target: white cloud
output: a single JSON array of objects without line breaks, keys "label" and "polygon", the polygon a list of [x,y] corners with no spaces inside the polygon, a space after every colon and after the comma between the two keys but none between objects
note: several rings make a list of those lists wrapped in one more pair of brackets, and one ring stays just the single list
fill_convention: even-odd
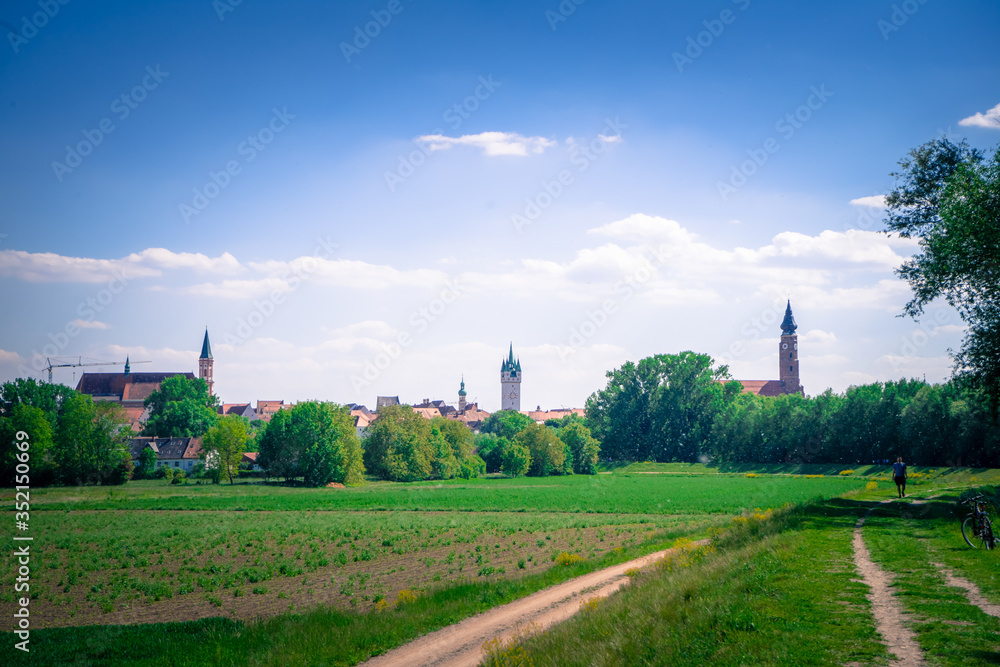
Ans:
[{"label": "white cloud", "polygon": [[163,248],[149,248],[139,253],[128,256],[127,261],[136,264],[156,266],[165,269],[189,269],[202,273],[234,274],[244,270],[236,258],[227,252],[216,258],[209,257],[200,253],[175,253]]},{"label": "white cloud", "polygon": [[985,113],[978,112],[972,115],[959,121],[959,125],[964,126],[974,126],[1000,130],[1000,104],[996,105]]},{"label": "white cloud", "polygon": [[816,345],[825,345],[832,344],[837,342],[837,336],[832,332],[828,332],[818,329],[813,329],[803,334],[799,335],[799,341],[803,343],[808,343]]},{"label": "white cloud", "polygon": [[526,137],[516,133],[506,132],[485,132],[474,135],[464,135],[460,137],[450,137],[442,135],[429,135],[419,136],[416,140],[427,144],[430,151],[445,150],[457,145],[471,146],[482,149],[484,155],[489,156],[511,155],[518,156],[525,156],[529,154],[542,154],[546,148],[557,146],[556,141],[542,137]]},{"label": "white cloud", "polygon": [[54,253],[31,253],[13,250],[0,250],[0,276],[11,277],[28,282],[60,282],[101,283],[111,281],[115,276],[124,274],[126,278],[152,277],[161,275],[160,270],[136,265],[129,266],[126,259],[112,260],[61,256]]},{"label": "white cloud", "polygon": [[81,329],[94,329],[105,330],[110,328],[109,324],[95,320],[91,321],[80,319],[76,319],[69,323]]},{"label": "white cloud", "polygon": [[265,278],[263,279],[237,280],[225,280],[219,283],[204,283],[193,285],[183,289],[187,293],[210,298],[235,299],[244,299],[255,298],[273,292],[285,293],[292,289],[287,281],[279,278]]},{"label": "white cloud", "polygon": [[886,208],[885,195],[871,195],[850,200],[850,204],[858,206],[882,209]]},{"label": "white cloud", "polygon": [[191,270],[201,273],[231,274],[242,270],[237,260],[227,252],[215,259],[199,253],[175,253],[162,248],[151,248],[120,259],[102,259],[64,256],[53,253],[32,253],[14,250],[0,250],[0,276],[10,277],[29,282],[62,282],[95,283],[107,282],[119,276],[126,280],[163,276],[163,270]]},{"label": "white cloud", "polygon": [[5,364],[23,364],[24,360],[18,353],[11,351],[0,349],[0,363]]},{"label": "white cloud", "polygon": [[378,265],[356,260],[340,259],[333,260],[307,256],[297,258],[289,262],[279,261],[252,262],[248,264],[251,269],[288,282],[313,281],[326,285],[362,289],[385,289],[403,287],[431,287],[439,285],[449,277],[442,271],[430,269],[400,270],[388,265]]}]

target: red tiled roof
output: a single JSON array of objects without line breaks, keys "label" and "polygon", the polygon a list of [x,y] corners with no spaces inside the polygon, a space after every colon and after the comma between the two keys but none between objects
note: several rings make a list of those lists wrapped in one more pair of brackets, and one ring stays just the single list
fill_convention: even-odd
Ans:
[{"label": "red tiled roof", "polygon": [[[133,373],[126,377],[123,373],[92,373],[86,372],[81,375],[76,391],[93,396],[116,397],[121,401],[126,389],[126,384],[136,385],[151,384],[155,388],[166,379],[177,375],[181,375],[190,379],[196,378],[192,372],[143,373]],[[135,396],[136,389],[128,388],[129,397],[125,400],[143,400],[147,394]]]},{"label": "red tiled roof", "polygon": [[585,410],[581,408],[574,408],[568,409],[538,410],[525,412],[525,414],[537,422],[543,422],[549,419],[561,419],[571,414],[575,414],[585,418]]},{"label": "red tiled roof", "polygon": [[762,396],[779,396],[786,393],[780,380],[738,380],[742,386],[744,393],[750,393]]},{"label": "red tiled roof", "polygon": [[441,411],[437,408],[423,408],[413,407],[412,410],[427,419],[431,419],[435,417],[441,417]]}]

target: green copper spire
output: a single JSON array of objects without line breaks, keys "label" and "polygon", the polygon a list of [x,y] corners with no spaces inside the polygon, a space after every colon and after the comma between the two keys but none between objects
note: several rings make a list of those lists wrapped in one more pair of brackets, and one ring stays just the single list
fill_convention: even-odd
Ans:
[{"label": "green copper spire", "polygon": [[127,377],[130,375],[130,359],[128,355],[127,357],[124,368],[124,376]]},{"label": "green copper spire", "polygon": [[521,370],[519,360],[514,357],[511,343],[508,356],[502,363],[501,368],[501,372],[507,372],[517,375]]},{"label": "green copper spire", "polygon": [[207,328],[206,329],[202,350],[199,359],[212,359],[212,356]]},{"label": "green copper spire", "polygon": [[466,389],[465,391],[464,375],[463,375],[461,383],[459,393],[458,391],[459,396],[466,396],[467,394]]},{"label": "green copper spire", "polygon": [[788,300],[783,320],[781,324],[782,335],[793,335],[798,327],[793,316],[790,304],[790,300]]}]

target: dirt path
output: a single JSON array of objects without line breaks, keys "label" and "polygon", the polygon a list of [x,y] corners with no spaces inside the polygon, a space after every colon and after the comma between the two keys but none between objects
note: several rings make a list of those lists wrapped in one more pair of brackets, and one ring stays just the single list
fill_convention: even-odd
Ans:
[{"label": "dirt path", "polygon": [[[628,581],[626,570],[643,568],[671,553],[675,549],[668,549],[586,575],[549,588],[508,604],[490,610],[425,636],[364,663],[363,667],[461,667],[478,665],[484,657],[482,647],[484,642],[496,638],[506,640],[530,627],[531,632],[537,632],[568,619],[578,611],[582,603],[595,598],[605,597],[616,591]],[[705,540],[695,544],[704,544],[709,541]]]},{"label": "dirt path", "polygon": [[985,613],[992,616],[1000,618],[1000,605],[990,603],[981,593],[976,584],[962,577],[955,575],[943,565],[938,563],[931,563],[944,575],[947,585],[963,589],[969,602],[979,608]]},{"label": "dirt path", "polygon": [[[877,629],[884,639],[895,658],[890,664],[901,667],[915,667],[925,664],[914,633],[903,623],[903,607],[890,591],[891,575],[880,568],[872,560],[869,551],[862,538],[861,529],[867,518],[877,506],[873,506],[868,512],[857,521],[853,537],[854,562],[866,585],[871,589],[868,595],[876,622]],[[886,500],[881,503],[892,502]]]}]

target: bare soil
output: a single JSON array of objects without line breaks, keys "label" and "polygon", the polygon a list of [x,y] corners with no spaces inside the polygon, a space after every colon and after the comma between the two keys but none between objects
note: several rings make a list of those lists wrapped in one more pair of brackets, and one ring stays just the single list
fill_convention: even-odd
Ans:
[{"label": "bare soil", "polygon": [[[870,591],[867,596],[871,603],[877,629],[884,639],[890,652],[896,657],[890,664],[901,667],[917,667],[925,664],[922,653],[916,640],[916,636],[905,623],[902,606],[891,591],[892,576],[872,561],[869,551],[863,540],[861,531],[866,519],[877,506],[873,506],[868,512],[857,521],[853,537],[854,559],[856,567]],[[886,499],[883,503],[892,501]]]},{"label": "bare soil", "polygon": [[976,584],[962,577],[955,575],[941,564],[935,563],[931,563],[944,575],[947,585],[963,589],[966,596],[970,603],[978,607],[985,613],[992,616],[1000,618],[1000,605],[990,603],[981,593]]},{"label": "bare soil", "polygon": [[[259,556],[252,552],[240,553],[230,546],[223,557],[207,551],[200,556],[175,552],[164,554],[164,561],[142,568],[116,569],[98,568],[81,572],[75,585],[67,584],[69,566],[42,568],[37,577],[39,597],[32,602],[40,627],[176,622],[220,616],[247,621],[310,608],[318,605],[356,611],[370,610],[380,600],[393,601],[401,590],[423,591],[457,581],[517,577],[551,568],[554,555],[561,552],[578,553],[590,559],[643,540],[652,530],[651,526],[639,524],[551,530],[543,534],[519,533],[508,536],[484,533],[477,541],[422,548],[405,554],[383,553],[341,565],[334,562],[296,576],[275,576],[264,581],[208,591],[196,586],[192,592],[178,595],[178,573],[185,567],[203,568],[209,562],[234,569],[252,565]],[[111,576],[121,574],[145,580],[168,582],[173,596],[154,600],[139,591],[127,591],[120,595],[109,610],[106,600],[102,609],[101,599]],[[269,542],[252,551],[274,554],[278,548],[286,558],[293,558],[293,548],[283,548]]]},{"label": "bare soil", "polygon": [[474,667],[485,658],[484,643],[493,639],[504,641],[542,631],[555,624],[563,622],[578,612],[582,605],[593,599],[605,597],[616,591],[628,581],[627,570],[643,568],[669,555],[675,549],[668,549],[559,584],[516,601],[490,610],[423,637],[363,663],[363,667]]}]

